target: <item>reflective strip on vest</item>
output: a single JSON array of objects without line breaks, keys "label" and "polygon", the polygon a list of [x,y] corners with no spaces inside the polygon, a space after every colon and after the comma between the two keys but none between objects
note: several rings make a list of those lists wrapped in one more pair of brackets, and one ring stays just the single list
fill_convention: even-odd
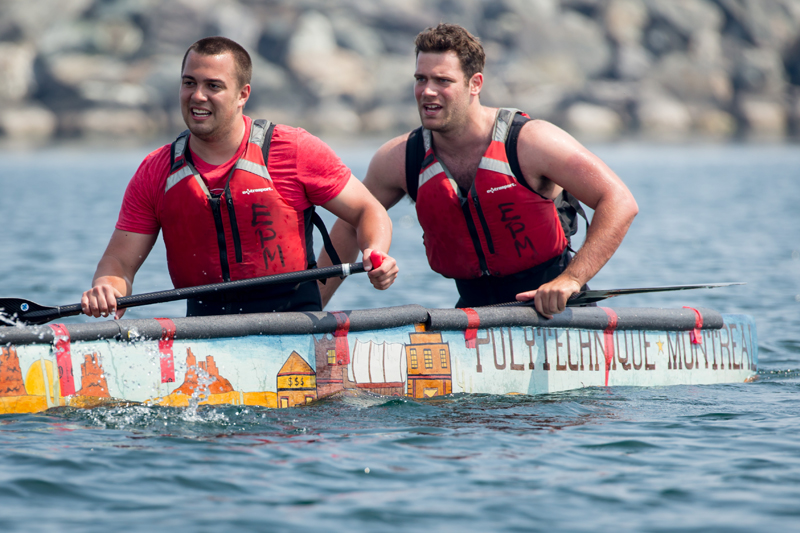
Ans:
[{"label": "reflective strip on vest", "polygon": [[514,108],[501,108],[499,111],[495,126],[493,138],[494,141],[505,143],[511,123],[516,113],[521,111]]},{"label": "reflective strip on vest", "polygon": [[186,136],[180,135],[176,141],[175,153],[179,155],[183,155],[184,154],[189,137],[187,134]]},{"label": "reflective strip on vest", "polygon": [[189,165],[186,165],[168,177],[166,181],[165,193],[171,189],[175,185],[183,179],[194,174]]},{"label": "reflective strip on vest", "polygon": [[419,175],[419,188],[426,182],[433,177],[438,174],[444,172],[444,168],[442,164],[438,161],[437,161]]},{"label": "reflective strip on vest", "polygon": [[482,157],[479,168],[489,170],[498,173],[513,177],[514,175],[508,162],[503,161],[494,159],[491,159],[487,157]]},{"label": "reflective strip on vest", "polygon": [[234,167],[236,169],[240,169],[261,177],[267,180],[272,181],[266,166],[262,165],[243,159],[239,159],[236,163]]}]

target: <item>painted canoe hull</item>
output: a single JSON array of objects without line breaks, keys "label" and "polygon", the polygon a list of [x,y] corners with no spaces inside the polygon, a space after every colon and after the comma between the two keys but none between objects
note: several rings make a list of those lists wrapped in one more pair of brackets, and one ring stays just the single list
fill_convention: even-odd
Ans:
[{"label": "painted canoe hull", "polygon": [[417,305],[391,308],[327,313],[280,313],[218,317],[107,321],[98,323],[5,328],[0,331],[0,413],[36,412],[59,406],[91,407],[119,402],[140,402],[176,406],[195,404],[241,404],[280,408],[300,405],[347,390],[368,391],[376,394],[424,398],[457,393],[511,394],[542,394],[596,386],[656,386],[745,382],[753,378],[757,369],[757,339],[754,319],[745,315],[722,315],[712,310],[571,308],[547,322],[529,308],[425,309]]}]

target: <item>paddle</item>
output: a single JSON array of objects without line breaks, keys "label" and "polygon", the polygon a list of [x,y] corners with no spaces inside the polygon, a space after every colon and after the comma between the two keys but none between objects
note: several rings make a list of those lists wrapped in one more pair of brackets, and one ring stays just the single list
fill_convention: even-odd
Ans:
[{"label": "paddle", "polygon": [[[743,285],[746,283],[740,282],[732,282],[728,283],[703,284],[642,288],[613,289],[599,290],[588,290],[573,294],[567,301],[567,307],[580,306],[593,303],[613,297],[621,295],[637,294],[655,292],[663,292],[683,290],[689,290],[705,288],[712,288],[725,287],[735,285]],[[533,305],[534,300],[527,301],[519,301],[497,304],[491,307]]]},{"label": "paddle", "polygon": [[[117,308],[126,308],[218,294],[221,292],[248,289],[288,283],[299,283],[336,277],[345,277],[349,275],[365,272],[363,263],[347,263],[325,267],[248,279],[161,291],[117,298]],[[16,298],[0,298],[0,309],[6,316],[26,325],[36,325],[46,323],[57,318],[82,314],[81,304],[47,307],[28,300]],[[383,260],[378,251],[373,251],[370,256],[374,268],[378,268]]]}]

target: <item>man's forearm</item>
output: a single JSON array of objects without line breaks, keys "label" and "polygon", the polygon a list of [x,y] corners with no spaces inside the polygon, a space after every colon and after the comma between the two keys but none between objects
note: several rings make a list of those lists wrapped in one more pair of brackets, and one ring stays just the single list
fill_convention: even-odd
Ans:
[{"label": "man's forearm", "polygon": [[132,288],[132,277],[127,274],[119,261],[113,258],[107,257],[103,257],[99,263],[92,281],[92,286],[95,287],[101,285],[110,285],[124,296],[130,295]]},{"label": "man's forearm", "polygon": [[614,254],[620,245],[638,211],[635,202],[631,197],[629,202],[627,198],[619,202],[606,201],[598,204],[587,233],[585,241],[561,276],[573,278],[582,286],[592,279]]}]

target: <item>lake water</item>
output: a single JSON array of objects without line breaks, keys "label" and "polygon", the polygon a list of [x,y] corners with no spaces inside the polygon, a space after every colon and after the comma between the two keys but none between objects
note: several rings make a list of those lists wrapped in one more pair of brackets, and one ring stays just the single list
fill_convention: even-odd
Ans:
[{"label": "lake water", "polygon": [[[652,388],[596,388],[543,396],[459,396],[425,401],[365,398],[319,402],[308,407],[277,410],[241,407],[186,409],[134,407],[52,411],[38,415],[0,415],[0,531],[215,531],[244,530],[271,531],[737,531],[800,530],[800,176],[800,150],[795,146],[679,146],[618,145],[593,148],[624,179],[636,197],[641,210],[619,252],[590,285],[605,288],[740,281],[748,285],[719,289],[623,297],[608,301],[608,306],[707,307],[723,312],[753,314],[758,327],[759,371],[756,383]],[[75,303],[87,286],[112,231],[126,182],[150,148],[136,150],[62,149],[0,152],[0,212],[2,216],[0,278],[1,295],[24,297],[46,305]],[[418,303],[428,307],[452,307],[457,297],[452,283],[432,273],[427,266],[413,207],[405,200],[390,212],[396,229],[392,255],[398,258],[402,276],[390,290],[377,293],[361,275],[349,278],[328,308],[351,309]],[[136,279],[135,293],[170,288],[160,242]],[[375,146],[335,146],[357,175],[362,176]],[[183,316],[183,302],[131,309],[126,317]]]}]

